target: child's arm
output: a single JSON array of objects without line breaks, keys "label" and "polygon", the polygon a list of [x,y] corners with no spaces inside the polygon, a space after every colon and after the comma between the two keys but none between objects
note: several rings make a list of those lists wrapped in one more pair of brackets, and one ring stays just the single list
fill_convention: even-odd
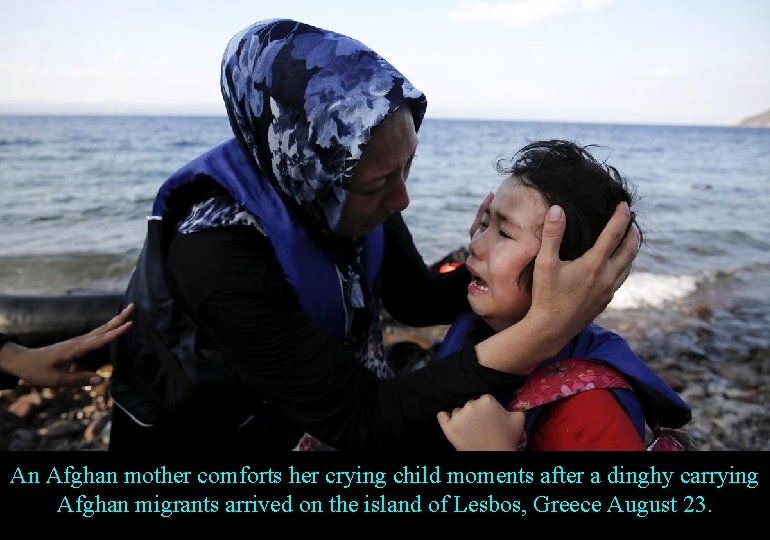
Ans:
[{"label": "child's arm", "polygon": [[493,396],[486,394],[479,398],[469,401],[461,408],[457,408],[450,414],[446,412],[440,412],[437,416],[440,427],[447,438],[456,450],[475,451],[491,451],[516,450],[524,427],[525,414],[521,412],[510,412],[505,410]]}]

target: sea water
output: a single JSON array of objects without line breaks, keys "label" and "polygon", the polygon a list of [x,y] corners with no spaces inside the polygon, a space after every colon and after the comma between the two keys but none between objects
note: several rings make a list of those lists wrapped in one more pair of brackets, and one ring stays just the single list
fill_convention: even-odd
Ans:
[{"label": "sea water", "polygon": [[[426,119],[419,133],[419,145],[408,183],[411,203],[403,215],[427,264],[468,243],[468,228],[482,198],[503,179],[495,170],[496,161],[509,159],[518,148],[533,140],[556,138],[597,145],[592,152],[616,167],[636,188],[640,201],[635,209],[646,240],[630,277],[616,295],[609,310],[639,318],[655,311],[675,311],[704,301],[711,309],[744,310],[758,340],[770,335],[770,130],[732,127],[627,125],[493,121]],[[190,159],[233,136],[226,117],[37,116],[0,116],[0,294],[61,294],[71,291],[123,291],[141,247],[152,202],[162,181]]]}]

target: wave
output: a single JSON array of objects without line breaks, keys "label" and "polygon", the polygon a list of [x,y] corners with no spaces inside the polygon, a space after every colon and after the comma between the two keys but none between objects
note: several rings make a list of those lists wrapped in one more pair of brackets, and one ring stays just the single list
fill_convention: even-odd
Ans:
[{"label": "wave", "polygon": [[168,147],[176,148],[197,147],[206,147],[209,143],[205,141],[200,140],[196,140],[182,139],[167,144]]},{"label": "wave", "polygon": [[16,145],[25,146],[38,145],[42,143],[42,141],[38,139],[27,138],[21,137],[23,138],[10,138],[8,139],[4,138],[0,138],[0,146],[12,146]]},{"label": "wave", "polygon": [[695,292],[698,284],[702,279],[692,275],[670,276],[641,272],[630,275],[614,296],[607,309],[619,310],[646,307],[658,308],[669,302],[683,298]]}]

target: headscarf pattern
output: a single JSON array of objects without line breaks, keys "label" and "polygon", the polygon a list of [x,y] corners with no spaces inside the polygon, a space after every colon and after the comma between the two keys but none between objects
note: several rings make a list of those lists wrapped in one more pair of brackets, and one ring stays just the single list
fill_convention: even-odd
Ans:
[{"label": "headscarf pattern", "polygon": [[334,232],[339,223],[354,169],[376,126],[403,104],[411,105],[416,129],[420,126],[426,107],[426,97],[391,65],[371,49],[349,37],[291,20],[274,19],[257,23],[236,34],[229,42],[222,61],[221,88],[233,131],[263,172],[288,199],[298,205],[315,226],[325,232]]}]

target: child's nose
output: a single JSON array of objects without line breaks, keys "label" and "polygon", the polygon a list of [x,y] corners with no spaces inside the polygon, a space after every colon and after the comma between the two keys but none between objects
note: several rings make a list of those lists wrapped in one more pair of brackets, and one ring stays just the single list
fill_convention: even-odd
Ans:
[{"label": "child's nose", "polygon": [[478,259],[480,258],[480,254],[482,250],[482,239],[484,235],[484,231],[478,228],[474,236],[471,240],[469,244],[469,252],[472,257]]}]

